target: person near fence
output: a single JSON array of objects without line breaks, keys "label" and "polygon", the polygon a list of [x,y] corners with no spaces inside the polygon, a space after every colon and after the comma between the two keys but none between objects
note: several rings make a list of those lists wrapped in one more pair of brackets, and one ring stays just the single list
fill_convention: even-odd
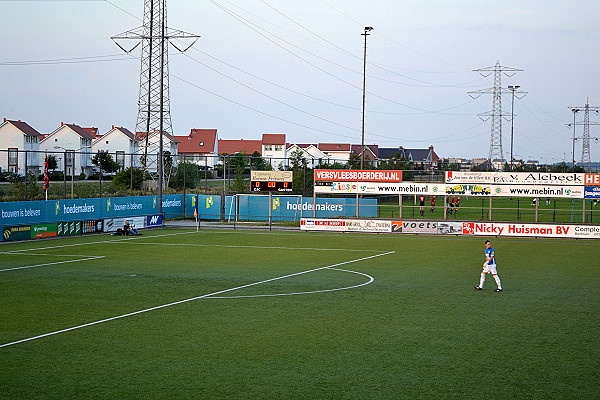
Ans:
[{"label": "person near fence", "polygon": [[419,196],[420,208],[419,212],[421,216],[424,216],[425,197],[425,196],[423,195]]},{"label": "person near fence", "polygon": [[430,201],[431,207],[430,212],[433,213],[435,209],[436,203],[436,197],[435,195],[431,197]]},{"label": "person near fence", "polygon": [[486,260],[483,265],[483,269],[480,276],[480,281],[479,285],[474,287],[475,290],[483,290],[483,288],[487,274],[491,273],[495,280],[497,285],[496,292],[500,292],[503,290],[500,279],[497,273],[496,259],[495,254],[495,249],[491,247],[491,243],[490,240],[486,240],[484,253]]}]

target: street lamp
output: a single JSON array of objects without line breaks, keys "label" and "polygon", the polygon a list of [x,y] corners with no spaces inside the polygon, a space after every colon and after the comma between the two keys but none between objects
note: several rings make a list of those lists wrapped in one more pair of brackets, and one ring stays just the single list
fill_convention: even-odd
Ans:
[{"label": "street lamp", "polygon": [[364,33],[360,35],[364,36],[364,45],[363,68],[363,79],[362,102],[362,118],[361,141],[361,155],[360,170],[364,169],[364,154],[365,150],[364,145],[365,121],[365,103],[366,95],[365,97],[366,89],[366,68],[367,46],[367,36],[371,35],[368,33],[375,28],[368,26],[364,28]]},{"label": "street lamp", "polygon": [[517,85],[511,85],[507,87],[512,93],[511,117],[511,148],[510,152],[511,168],[511,172],[513,169],[514,162],[513,153],[513,147],[514,125],[514,106],[515,90],[516,90],[521,86]]}]

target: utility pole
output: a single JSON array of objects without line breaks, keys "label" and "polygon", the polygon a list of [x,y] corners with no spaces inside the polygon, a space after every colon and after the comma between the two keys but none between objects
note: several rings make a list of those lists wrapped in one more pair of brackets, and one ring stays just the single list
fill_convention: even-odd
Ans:
[{"label": "utility pole", "polygon": [[502,117],[507,116],[502,114],[501,95],[504,93],[510,93],[510,90],[502,88],[501,83],[501,78],[502,74],[510,77],[523,70],[501,66],[498,60],[495,66],[473,70],[479,72],[482,76],[487,77],[494,74],[494,85],[492,88],[467,92],[472,98],[476,98],[484,94],[491,94],[493,99],[493,106],[491,112],[484,113],[479,115],[484,121],[491,118],[491,128],[489,158],[490,166],[491,167],[494,159],[504,160],[502,144]]},{"label": "utility pole", "polygon": [[[581,164],[584,169],[586,165],[589,170],[591,165],[590,140],[594,140],[598,142],[600,138],[590,136],[590,125],[600,125],[600,123],[595,122],[591,122],[589,117],[590,111],[600,114],[600,107],[589,105],[589,99],[587,99],[586,104],[582,107],[569,107],[574,114],[573,127],[573,168],[575,165],[575,141],[581,138],[583,143],[582,148],[582,153]],[[583,125],[583,135],[578,138],[575,134],[575,125]],[[576,113],[582,111],[584,112],[583,122],[576,122]]]}]

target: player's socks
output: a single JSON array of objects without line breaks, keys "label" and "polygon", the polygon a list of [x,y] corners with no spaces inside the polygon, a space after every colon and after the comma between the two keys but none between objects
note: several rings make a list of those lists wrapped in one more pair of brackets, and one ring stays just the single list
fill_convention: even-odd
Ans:
[{"label": "player's socks", "polygon": [[494,276],[498,289],[500,289],[501,291],[502,287],[501,282],[499,276],[497,275]]},{"label": "player's socks", "polygon": [[484,274],[482,273],[480,278],[480,282],[479,287],[482,288],[483,288],[483,287],[485,280],[486,274]]}]

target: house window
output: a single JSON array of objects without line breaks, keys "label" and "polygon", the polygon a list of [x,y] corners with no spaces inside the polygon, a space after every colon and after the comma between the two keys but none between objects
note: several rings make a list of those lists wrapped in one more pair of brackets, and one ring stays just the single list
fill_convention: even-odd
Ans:
[{"label": "house window", "polygon": [[18,149],[14,148],[9,148],[8,151],[8,168],[9,172],[18,172]]},{"label": "house window", "polygon": [[204,142],[200,142],[199,145],[200,146],[204,146]]},{"label": "house window", "polygon": [[282,149],[282,145],[275,145],[275,151],[281,151]]},{"label": "house window", "polygon": [[117,151],[115,156],[116,160],[114,161],[119,164],[121,168],[124,168],[125,164],[125,152],[123,151]]}]

